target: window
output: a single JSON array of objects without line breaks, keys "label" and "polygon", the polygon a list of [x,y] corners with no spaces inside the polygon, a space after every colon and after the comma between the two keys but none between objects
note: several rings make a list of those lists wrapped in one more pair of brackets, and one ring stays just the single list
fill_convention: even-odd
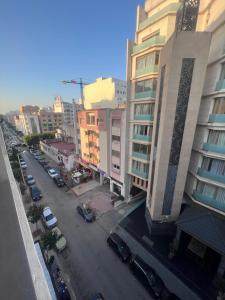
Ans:
[{"label": "window", "polygon": [[112,150],[112,156],[114,156],[118,158],[120,158],[120,152],[115,150]]},{"label": "window", "polygon": [[217,159],[216,159],[205,157],[204,156],[202,164],[202,169],[203,169],[210,172],[211,174],[220,175],[224,176],[225,174],[225,161]]},{"label": "window", "polygon": [[136,65],[136,70],[143,69],[147,68],[152,65],[158,65],[159,61],[159,51],[155,52],[152,52],[148,54],[137,58]]},{"label": "window", "polygon": [[118,136],[112,135],[112,141],[115,141],[120,142],[120,136]]},{"label": "window", "polygon": [[104,120],[101,118],[97,118],[97,125],[102,125],[102,124]]},{"label": "window", "polygon": [[156,90],[157,80],[155,79],[150,79],[146,80],[138,81],[135,83],[135,93],[150,91],[151,90],[155,91]]},{"label": "window", "polygon": [[153,115],[154,113],[154,104],[136,104],[134,108],[134,115]]},{"label": "window", "polygon": [[157,31],[156,31],[142,38],[142,42],[146,41],[157,36],[159,36],[160,32],[159,30]]},{"label": "window", "polygon": [[150,152],[150,147],[148,145],[133,143],[133,152],[135,152],[145,154],[149,154]]},{"label": "window", "polygon": [[149,164],[145,164],[141,162],[134,160],[132,160],[132,167],[136,170],[140,172],[146,173],[147,174],[149,166],[147,165]]},{"label": "window", "polygon": [[214,101],[213,114],[225,114],[225,98],[216,98]]},{"label": "window", "polygon": [[87,116],[87,124],[92,125],[96,124],[95,123],[95,115],[91,113],[87,113],[86,118]]},{"label": "window", "polygon": [[225,64],[224,62],[221,66],[221,71],[220,80],[224,80],[225,78]]},{"label": "window", "polygon": [[118,119],[112,119],[112,126],[115,127],[119,128],[120,126],[120,120]]},{"label": "window", "polygon": [[225,131],[209,130],[208,140],[207,143],[212,144],[225,145]]},{"label": "window", "polygon": [[135,124],[134,127],[134,134],[147,136],[151,136],[152,134],[152,126],[146,125],[139,125]]}]

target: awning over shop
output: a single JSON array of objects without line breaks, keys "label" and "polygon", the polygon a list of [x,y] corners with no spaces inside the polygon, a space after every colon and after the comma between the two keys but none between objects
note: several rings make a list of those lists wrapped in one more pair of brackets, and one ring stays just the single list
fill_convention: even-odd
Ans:
[{"label": "awning over shop", "polygon": [[184,210],[181,214],[176,222],[178,228],[192,236],[216,251],[217,252],[225,256],[225,220],[221,217],[212,212],[208,209],[197,206],[192,206],[194,207],[189,207],[184,209]]}]

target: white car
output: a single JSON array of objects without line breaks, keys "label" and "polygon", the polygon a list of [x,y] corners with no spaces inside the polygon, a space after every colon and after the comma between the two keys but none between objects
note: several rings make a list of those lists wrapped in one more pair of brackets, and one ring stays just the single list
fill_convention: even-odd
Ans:
[{"label": "white car", "polygon": [[42,218],[44,223],[47,228],[52,228],[56,226],[57,224],[57,219],[54,215],[49,207],[45,207],[43,210],[42,214]]},{"label": "white car", "polygon": [[60,175],[55,171],[57,170],[54,169],[50,169],[49,168],[48,173],[51,178],[55,178],[56,177]]},{"label": "white car", "polygon": [[21,163],[20,161],[20,163],[22,169],[26,169],[27,168],[27,164],[26,163],[22,161]]}]

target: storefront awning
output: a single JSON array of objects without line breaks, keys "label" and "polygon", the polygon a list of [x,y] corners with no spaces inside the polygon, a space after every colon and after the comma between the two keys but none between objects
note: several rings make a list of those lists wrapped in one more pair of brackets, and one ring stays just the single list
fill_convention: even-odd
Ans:
[{"label": "storefront awning", "polygon": [[189,207],[184,209],[184,210],[181,214],[176,222],[178,228],[192,236],[216,251],[217,252],[225,256],[225,221],[224,219],[208,209],[197,206],[192,206],[194,207]]}]

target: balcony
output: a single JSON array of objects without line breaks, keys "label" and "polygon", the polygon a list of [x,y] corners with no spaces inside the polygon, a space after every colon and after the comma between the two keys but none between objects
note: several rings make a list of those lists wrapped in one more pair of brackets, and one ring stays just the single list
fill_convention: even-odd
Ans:
[{"label": "balcony", "polygon": [[225,89],[225,79],[217,81],[216,87],[215,90],[217,91]]},{"label": "balcony", "polygon": [[120,151],[120,142],[118,141],[112,141],[112,150]]},{"label": "balcony", "polygon": [[204,143],[203,146],[203,150],[213,152],[224,154],[225,154],[225,145],[214,144]]},{"label": "balcony", "polygon": [[208,122],[211,123],[217,122],[218,123],[225,123],[225,114],[210,114]]},{"label": "balcony", "polygon": [[215,181],[222,183],[225,183],[225,176],[221,175],[214,174],[201,168],[199,168],[197,174],[202,177]]},{"label": "balcony", "polygon": [[139,30],[143,29],[148,26],[155,22],[161,18],[169,14],[170,13],[176,13],[180,5],[179,3],[171,3],[162,9],[158,12],[154,14],[150,17],[143,21],[139,24]]},{"label": "balcony", "polygon": [[149,121],[153,121],[153,115],[149,114],[142,114],[138,115],[134,115],[134,120],[138,120]]},{"label": "balcony", "polygon": [[134,168],[132,168],[132,173],[139,177],[144,178],[142,179],[147,179],[148,177],[148,176],[147,172],[144,172],[144,170],[138,170]]},{"label": "balcony", "polygon": [[221,199],[217,199],[213,197],[206,195],[200,193],[195,190],[193,193],[193,196],[197,201],[202,203],[211,207],[222,211],[225,212],[225,202]]},{"label": "balcony", "polygon": [[137,69],[135,73],[136,76],[139,76],[144,75],[150,73],[157,73],[158,71],[158,65],[150,65],[150,66],[143,68]]},{"label": "balcony", "polygon": [[150,91],[140,92],[135,93],[134,98],[134,99],[138,99],[151,98],[155,98],[156,96],[156,92],[153,90],[148,90]]},{"label": "balcony", "polygon": [[117,127],[113,126],[112,129],[112,135],[120,136],[120,127]]},{"label": "balcony", "polygon": [[144,50],[151,47],[159,45],[164,45],[165,41],[165,36],[158,36],[160,35],[153,37],[149,39],[138,45],[135,45],[132,50],[132,53],[136,53],[142,50]]},{"label": "balcony", "polygon": [[151,142],[152,138],[152,137],[148,135],[134,134],[133,137],[133,139],[147,142]]},{"label": "balcony", "polygon": [[138,152],[134,152],[133,150],[132,155],[132,156],[137,158],[145,160],[149,160],[150,157],[149,154],[142,153]]}]

